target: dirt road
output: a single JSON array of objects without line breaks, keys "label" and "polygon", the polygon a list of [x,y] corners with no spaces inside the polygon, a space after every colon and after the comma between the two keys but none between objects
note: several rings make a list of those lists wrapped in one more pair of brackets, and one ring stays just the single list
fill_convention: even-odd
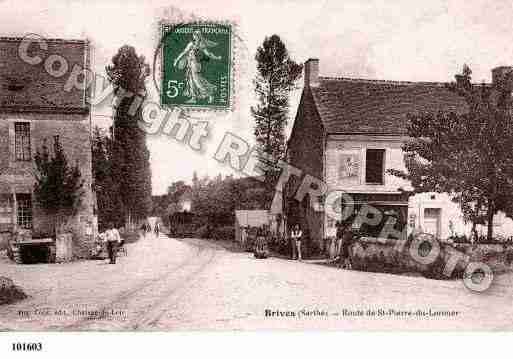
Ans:
[{"label": "dirt road", "polygon": [[15,265],[5,261],[0,262],[0,274],[11,278],[32,297],[17,304],[0,307],[0,329],[5,330],[124,330],[276,329],[407,329],[513,329],[511,302],[513,291],[511,274],[498,277],[487,293],[479,294],[468,291],[460,281],[438,281],[421,278],[341,270],[324,266],[274,258],[263,260],[254,259],[251,254],[230,252],[215,244],[200,240],[180,240],[150,235],[136,243],[128,245],[128,256],[119,258],[117,265],[110,265],[105,261],[87,261],[64,264]]}]

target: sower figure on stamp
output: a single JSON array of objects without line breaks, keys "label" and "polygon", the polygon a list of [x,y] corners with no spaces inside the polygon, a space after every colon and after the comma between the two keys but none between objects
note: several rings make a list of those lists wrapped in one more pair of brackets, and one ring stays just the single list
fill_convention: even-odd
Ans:
[{"label": "sower figure on stamp", "polygon": [[109,258],[111,264],[115,264],[116,262],[116,254],[118,246],[121,242],[121,238],[118,231],[114,226],[113,222],[109,222],[108,229],[105,233],[105,240],[107,243],[107,247]]},{"label": "sower figure on stamp", "polygon": [[301,253],[301,248],[302,232],[300,228],[299,224],[296,224],[294,228],[291,232],[291,236],[293,248],[293,260],[297,258],[298,260],[302,260]]},{"label": "sower figure on stamp", "polygon": [[207,49],[210,47],[215,47],[217,43],[207,39],[203,36],[200,30],[194,30],[192,41],[187,44],[185,48],[176,58],[173,65],[181,69],[185,69],[185,95],[191,99],[186,102],[193,104],[199,99],[208,99],[209,104],[213,102],[216,86],[212,84],[205,78],[201,75],[202,66],[200,62],[201,56],[206,56],[211,59],[216,60],[221,60],[221,56],[216,56]]}]

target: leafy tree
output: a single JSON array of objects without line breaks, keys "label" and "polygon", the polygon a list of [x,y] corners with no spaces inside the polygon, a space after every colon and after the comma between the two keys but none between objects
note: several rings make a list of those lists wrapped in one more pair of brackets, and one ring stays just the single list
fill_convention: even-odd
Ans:
[{"label": "leafy tree", "polygon": [[193,172],[192,182],[193,188],[198,185],[199,179],[196,171]]},{"label": "leafy tree", "polygon": [[99,228],[105,228],[109,222],[113,222],[118,226],[122,225],[119,214],[123,204],[119,195],[120,189],[117,182],[112,175],[112,139],[104,131],[97,127],[93,130],[92,153],[92,169],[94,181],[93,183],[97,201]]},{"label": "leafy tree", "polygon": [[447,192],[453,195],[453,200],[461,205],[465,219],[472,222],[474,233],[477,223],[487,223],[487,236],[489,240],[493,238],[493,217],[499,211],[503,211],[510,215],[513,192],[513,123],[511,113],[512,74],[507,75],[497,86],[471,84],[471,70],[465,65],[462,74],[456,75],[456,82],[447,87],[464,99],[468,109],[466,113],[443,112],[417,115],[409,115],[408,135],[412,138],[404,145],[406,171],[390,170],[392,174],[411,181],[415,192]]},{"label": "leafy tree", "polygon": [[[119,215],[129,224],[139,219],[146,218],[152,209],[151,196],[151,174],[149,160],[149,152],[146,145],[146,134],[137,126],[142,115],[140,106],[134,112],[134,105],[146,97],[145,81],[149,73],[149,66],[146,62],[144,56],[139,56],[133,47],[125,45],[121,47],[112,59],[112,64],[106,67],[107,74],[115,89],[114,93],[118,100],[118,104],[115,113],[112,140],[112,159],[111,176],[117,182],[119,190],[117,194],[121,200],[123,206],[118,206]],[[127,91],[136,96],[127,97]]]},{"label": "leafy tree", "polygon": [[257,50],[256,56],[257,66],[257,75],[254,81],[254,87],[259,103],[250,109],[255,120],[254,132],[260,155],[260,161],[264,165],[266,181],[270,186],[274,185],[274,180],[277,172],[276,165],[279,160],[284,158],[285,150],[285,135],[284,131],[287,124],[289,105],[289,96],[302,72],[302,65],[295,62],[291,59],[285,45],[277,34],[265,38],[263,43]]},{"label": "leafy tree", "polygon": [[206,178],[197,182],[197,185],[193,187],[193,212],[198,215],[206,219],[212,226],[219,225],[233,225],[235,210],[241,210],[262,209],[267,199],[265,193],[267,192],[263,183],[253,178],[241,178],[237,179],[230,176],[223,178],[218,176],[213,180]]},{"label": "leafy tree", "polygon": [[81,203],[84,182],[81,177],[81,173],[78,164],[71,166],[68,161],[60,142],[58,136],[54,136],[53,153],[50,152],[45,140],[41,148],[37,150],[35,157],[35,162],[36,168],[35,175],[36,181],[34,185],[34,189],[35,199],[44,210],[54,218],[54,231],[57,232],[59,227],[67,217],[75,214]]},{"label": "leafy tree", "polygon": [[178,203],[181,197],[187,192],[192,190],[192,188],[183,181],[176,181],[178,182],[174,182],[169,186],[167,191],[168,203]]},{"label": "leafy tree", "polygon": [[175,213],[179,212],[181,208],[180,207],[179,203],[173,202],[169,204],[166,209],[166,218],[168,218],[172,217]]}]

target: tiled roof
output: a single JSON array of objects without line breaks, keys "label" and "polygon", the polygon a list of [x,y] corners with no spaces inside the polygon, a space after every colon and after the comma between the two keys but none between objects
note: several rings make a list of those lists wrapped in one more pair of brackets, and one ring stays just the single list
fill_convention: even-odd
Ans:
[{"label": "tiled roof", "polygon": [[407,113],[413,114],[427,112],[436,112],[440,110],[460,112],[465,111],[466,105],[463,99],[447,89],[445,83],[407,82],[319,77],[319,87],[311,87],[312,94],[318,111],[327,133],[345,133],[406,134]]},{"label": "tiled roof", "polygon": [[29,56],[40,56],[43,62],[51,55],[59,55],[66,59],[68,66],[67,72],[59,77],[51,76],[45,69],[43,63],[35,65],[27,63],[20,58],[18,51],[22,38],[12,38],[0,37],[0,111],[8,111],[61,112],[65,113],[72,112],[83,112],[87,111],[85,91],[74,87],[68,91],[63,88],[75,64],[81,68],[87,67],[88,45],[86,40],[45,39],[48,49],[41,49],[37,43],[32,43],[28,49]]}]

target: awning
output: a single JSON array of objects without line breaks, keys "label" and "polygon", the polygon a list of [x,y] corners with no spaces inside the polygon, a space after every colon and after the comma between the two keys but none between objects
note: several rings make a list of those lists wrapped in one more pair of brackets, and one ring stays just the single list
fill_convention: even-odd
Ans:
[{"label": "awning", "polygon": [[409,195],[405,193],[347,193],[348,196],[352,198],[352,202],[346,201],[346,195],[341,199],[347,204],[356,204],[360,205],[364,204],[390,206],[408,206],[408,199]]}]

